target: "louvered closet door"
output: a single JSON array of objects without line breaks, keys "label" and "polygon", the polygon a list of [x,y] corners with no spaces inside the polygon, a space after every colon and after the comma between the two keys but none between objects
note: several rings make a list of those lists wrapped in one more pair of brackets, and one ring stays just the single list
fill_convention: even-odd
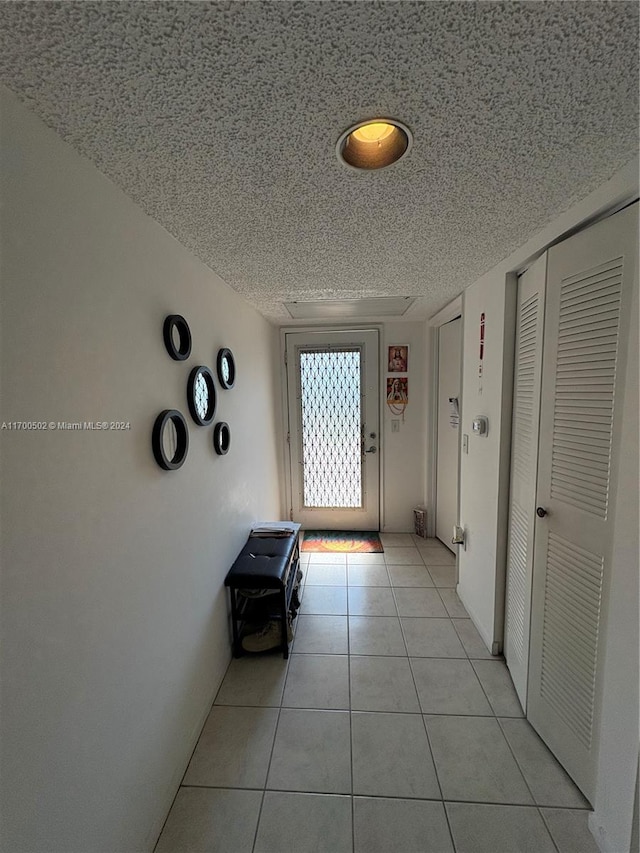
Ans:
[{"label": "louvered closet door", "polygon": [[505,634],[505,659],[522,706],[526,711],[534,537],[535,527],[536,490],[544,309],[547,256],[545,252],[518,280],[511,467]]},{"label": "louvered closet door", "polygon": [[536,521],[528,708],[529,719],[585,794],[593,801],[599,732],[604,624],[612,546],[617,471],[620,419],[631,291],[637,284],[637,204],[581,232],[549,250],[544,344],[537,505],[548,513]]}]

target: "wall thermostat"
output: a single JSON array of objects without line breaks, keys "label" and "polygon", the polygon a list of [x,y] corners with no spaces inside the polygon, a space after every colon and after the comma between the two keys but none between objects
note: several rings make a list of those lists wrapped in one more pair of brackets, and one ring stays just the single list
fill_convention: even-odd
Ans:
[{"label": "wall thermostat", "polygon": [[486,436],[488,432],[488,418],[484,416],[479,416],[474,418],[472,422],[472,430],[474,434],[481,436]]}]

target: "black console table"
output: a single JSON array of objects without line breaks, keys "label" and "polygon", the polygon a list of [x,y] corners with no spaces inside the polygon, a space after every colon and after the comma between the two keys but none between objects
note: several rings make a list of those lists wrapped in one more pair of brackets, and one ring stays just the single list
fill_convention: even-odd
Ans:
[{"label": "black console table", "polygon": [[[289,654],[288,631],[288,617],[299,564],[299,537],[300,525],[292,522],[272,522],[255,525],[252,531],[260,531],[255,535],[251,535],[226,576],[225,584],[230,590],[234,656],[238,657],[245,653],[242,647],[242,634],[247,625],[265,619],[277,619],[281,621],[281,649],[285,659]],[[273,594],[260,597],[246,597],[240,590],[276,590]],[[285,529],[290,532],[287,536],[279,533]],[[273,529],[273,536],[268,535]]]}]

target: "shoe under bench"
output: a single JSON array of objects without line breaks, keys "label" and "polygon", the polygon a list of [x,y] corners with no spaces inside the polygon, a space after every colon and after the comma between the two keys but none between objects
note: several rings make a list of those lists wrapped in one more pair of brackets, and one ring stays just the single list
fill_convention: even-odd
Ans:
[{"label": "shoe under bench", "polygon": [[[289,657],[288,616],[299,563],[299,538],[300,524],[289,522],[272,522],[256,524],[256,528],[263,532],[259,535],[251,535],[227,574],[225,584],[230,590],[234,658],[247,654],[242,647],[242,638],[245,627],[262,619],[280,619],[282,628],[280,648],[285,659]],[[250,598],[242,595],[241,590],[262,590],[275,589],[274,594],[258,598]],[[289,536],[276,535],[276,531],[286,529],[291,532]],[[269,528],[273,528],[275,535],[269,536]]]}]

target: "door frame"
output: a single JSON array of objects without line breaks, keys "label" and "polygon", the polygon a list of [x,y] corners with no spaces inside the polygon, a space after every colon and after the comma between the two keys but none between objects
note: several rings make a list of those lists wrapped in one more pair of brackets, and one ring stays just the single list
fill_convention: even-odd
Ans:
[{"label": "door frame", "polygon": [[[463,295],[461,294],[428,320],[428,335],[427,348],[429,361],[428,382],[428,400],[437,404],[439,380],[439,341],[440,327],[458,318],[462,318],[460,370],[460,392],[459,403],[461,407],[463,395],[464,319],[463,310]],[[438,420],[437,405],[429,404],[427,408],[427,464],[426,503],[428,508],[426,530],[428,537],[435,537],[436,526],[437,486]],[[461,441],[458,443],[458,493],[457,520],[460,516],[460,489]],[[462,420],[461,418],[459,435],[462,436]],[[458,559],[456,551],[456,564]]]},{"label": "door frame", "polygon": [[[460,385],[462,380],[463,334],[463,324],[462,315],[438,327],[438,379],[433,409],[436,419],[436,456],[435,465],[436,499],[434,503],[434,511],[435,537],[439,539],[439,534],[444,535],[441,541],[453,555],[457,557],[457,549],[452,540],[452,526],[459,524],[460,514],[460,480],[462,419],[460,415],[462,400]],[[442,480],[450,478],[438,477],[438,472],[446,470],[448,464],[441,465],[440,453],[445,449],[442,445],[443,435],[443,415],[450,420],[450,411],[444,404],[445,396],[440,385],[443,371],[441,353],[445,332],[450,335],[452,324],[458,323],[458,369],[457,373],[459,417],[458,426],[451,449],[454,453],[457,475],[457,481],[455,485],[455,494],[456,500],[451,523],[444,525],[442,516],[439,519],[439,510],[446,517]],[[449,352],[444,358],[453,358],[453,352]],[[456,373],[451,372],[451,382]]]},{"label": "door frame", "polygon": [[293,482],[289,442],[290,430],[290,418],[288,394],[288,366],[286,358],[286,335],[290,334],[377,331],[379,344],[378,360],[379,364],[378,412],[379,422],[379,444],[378,448],[379,466],[379,529],[384,530],[384,456],[385,448],[384,437],[383,398],[381,381],[384,375],[384,326],[379,323],[312,325],[293,325],[280,327],[280,348],[278,366],[280,370],[281,412],[282,434],[281,444],[282,450],[282,469],[284,476],[284,494],[283,519],[290,519],[293,509],[293,498],[292,494]]}]

